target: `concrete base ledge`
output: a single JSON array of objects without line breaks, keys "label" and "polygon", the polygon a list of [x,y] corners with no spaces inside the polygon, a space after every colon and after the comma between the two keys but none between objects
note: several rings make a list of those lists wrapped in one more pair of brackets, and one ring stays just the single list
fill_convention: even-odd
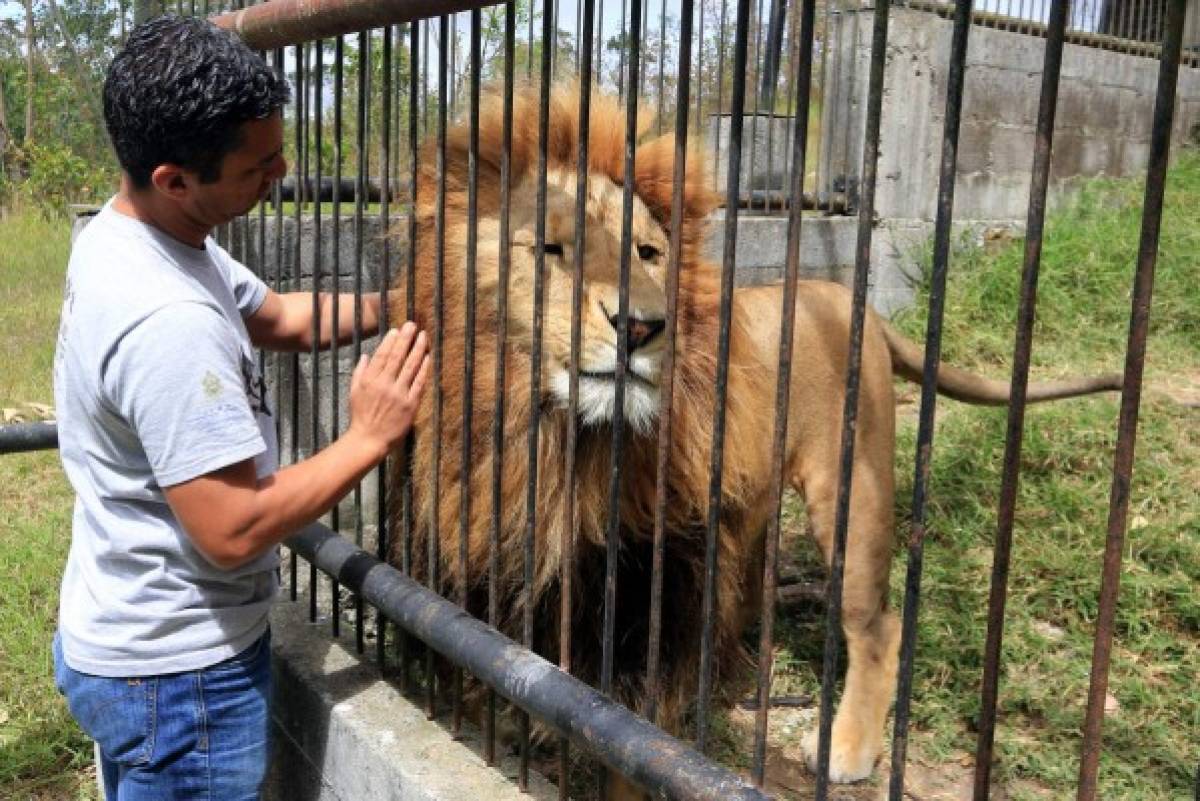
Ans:
[{"label": "concrete base ledge", "polygon": [[503,801],[532,798],[547,801],[557,798],[557,790],[542,777],[531,772],[529,793],[520,793],[516,787],[517,758],[506,757],[495,767],[487,766],[482,756],[482,739],[478,730],[463,723],[463,735],[456,740],[441,722],[427,720],[423,709],[382,678],[376,665],[365,655],[355,654],[353,625],[343,625],[343,638],[332,639],[328,617],[309,624],[307,599],[303,596],[296,602],[281,600],[272,612],[274,693],[272,717],[273,754],[271,770],[263,796],[266,801],[460,801],[467,799]]}]

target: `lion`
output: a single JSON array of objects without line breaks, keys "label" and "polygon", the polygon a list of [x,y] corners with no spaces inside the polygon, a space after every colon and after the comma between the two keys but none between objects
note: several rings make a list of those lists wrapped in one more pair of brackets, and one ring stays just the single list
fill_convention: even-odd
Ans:
[{"label": "lion", "polygon": [[[525,604],[533,604],[533,649],[591,684],[599,681],[611,435],[615,398],[625,116],[615,98],[596,93],[591,100],[578,409],[576,538],[572,566],[571,653],[559,654],[561,580],[567,497],[564,466],[570,420],[568,411],[579,107],[578,89],[556,86],[550,97],[544,250],[545,311],[537,403],[540,412],[532,580],[529,599],[523,590],[536,242],[539,102],[533,88],[516,92],[511,160],[511,234],[497,587],[499,628],[520,641]],[[653,700],[646,679],[649,588],[667,302],[666,292],[675,144],[671,134],[639,143],[636,153],[629,281],[629,363],[623,404],[626,429],[619,502],[620,537],[613,695],[642,713],[654,702],[658,723],[670,733],[683,734],[689,704],[697,693],[720,296],[720,270],[700,255],[709,215],[718,205],[698,149],[688,158],[683,211],[675,377],[671,416],[660,677]],[[494,93],[484,98],[479,113],[475,342],[470,431],[464,429],[469,132],[465,121],[447,132],[445,166],[445,242],[441,305],[438,309],[438,156],[433,142],[421,154],[415,201],[415,318],[426,329],[441,323],[441,427],[435,430],[435,392],[425,394],[415,425],[411,554],[414,576],[427,582],[430,539],[437,546],[437,590],[487,619],[498,320],[502,99]],[[837,783],[868,777],[880,752],[895,685],[900,625],[886,602],[893,543],[894,375],[919,382],[924,352],[868,309],[862,343],[862,369],[842,612],[848,655],[845,685],[833,724],[830,776]],[[733,298],[714,632],[713,687],[728,703],[746,683],[749,662],[742,635],[760,607],[763,538],[768,524],[782,286],[737,288]],[[850,293],[838,284],[806,280],[798,285],[784,480],[804,497],[812,535],[828,563],[832,548],[851,305]],[[967,402],[1006,404],[1008,385],[942,365],[938,391]],[[1032,402],[1118,388],[1116,377],[1030,385]],[[407,318],[407,275],[393,282],[389,319]],[[459,563],[463,480],[469,487],[466,564]],[[803,741],[809,765],[816,765],[816,732]],[[470,437],[470,474],[461,477],[464,437]],[[394,538],[392,561],[402,561],[399,537]],[[393,509],[394,531],[400,531],[400,509]]]}]

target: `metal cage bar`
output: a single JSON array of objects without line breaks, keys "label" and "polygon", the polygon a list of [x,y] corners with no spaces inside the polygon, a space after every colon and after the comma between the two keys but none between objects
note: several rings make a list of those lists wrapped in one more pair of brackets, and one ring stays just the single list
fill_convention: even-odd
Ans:
[{"label": "metal cage bar", "polygon": [[982,801],[989,797],[1002,639],[1022,438],[1036,299],[1037,280],[1040,263],[1054,126],[1068,7],[1068,0],[1053,0],[1045,54],[1032,173],[1020,303],[1015,341],[1005,451],[989,601],[984,670],[981,685],[981,704],[974,784],[974,801]]},{"label": "metal cage bar", "polygon": [[830,565],[827,600],[827,618],[821,691],[816,800],[823,801],[828,797],[833,714],[833,692],[836,676],[840,636],[844,568],[848,534],[861,370],[862,344],[869,273],[882,100],[890,5],[889,0],[880,0],[875,4],[862,175],[863,180],[858,209],[858,227],[846,386],[841,432],[840,465],[832,560]]},{"label": "metal cage bar", "polygon": [[[725,215],[725,238],[722,262],[716,383],[705,545],[705,572],[703,590],[703,618],[701,638],[699,693],[696,716],[697,746],[704,753],[708,743],[709,705],[712,691],[714,619],[717,601],[717,552],[720,518],[731,326],[737,232],[738,205],[746,81],[738,80],[733,84]],[[738,0],[734,56],[734,75],[746,76],[749,29],[750,0]]]},{"label": "metal cage bar", "polygon": [[958,0],[949,57],[945,120],[943,132],[932,272],[919,416],[912,501],[912,519],[903,610],[889,789],[889,801],[903,801],[909,721],[924,550],[926,502],[932,455],[937,396],[936,382],[940,359],[946,282],[950,257],[950,243],[961,114],[972,4],[972,0]]},{"label": "metal cage bar", "polygon": [[[770,496],[770,513],[764,545],[762,596],[757,684],[757,703],[752,774],[756,785],[762,786],[765,780],[768,716],[772,670],[774,621],[785,459],[798,276],[807,140],[807,125],[796,125],[794,137],[784,289],[781,313],[780,344],[776,390],[774,432],[772,446]],[[801,116],[807,117],[810,104],[816,5],[815,0],[803,0],[800,39],[799,73],[797,80],[801,97]]]},{"label": "metal cage bar", "polygon": [[1095,801],[1103,721],[1125,531],[1127,523],[1150,311],[1161,224],[1186,8],[1186,0],[1169,0],[1153,120],[1137,265],[1132,294],[1129,332],[1109,506],[1109,513],[1096,625],[1077,794],[1078,801]]}]

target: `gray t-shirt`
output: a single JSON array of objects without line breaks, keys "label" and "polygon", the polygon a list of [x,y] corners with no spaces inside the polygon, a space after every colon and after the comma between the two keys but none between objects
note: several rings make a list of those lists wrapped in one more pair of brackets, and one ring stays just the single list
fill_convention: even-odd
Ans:
[{"label": "gray t-shirt", "polygon": [[228,658],[252,644],[266,630],[268,610],[278,588],[276,548],[236,570],[223,570],[210,563],[195,547],[167,505],[161,490],[252,457],[260,479],[278,469],[275,428],[258,365],[242,318],[254,313],[265,299],[267,286],[210,239],[200,251],[113,209],[111,200],[77,238],[69,262],[54,373],[61,460],[76,493],[71,546],[61,588],[59,624],[65,661],[75,670],[101,676],[143,676],[199,669]]}]

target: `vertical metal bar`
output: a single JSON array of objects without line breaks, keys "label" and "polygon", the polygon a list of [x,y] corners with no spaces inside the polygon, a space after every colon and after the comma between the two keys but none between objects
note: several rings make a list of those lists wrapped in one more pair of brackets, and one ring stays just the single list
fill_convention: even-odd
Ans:
[{"label": "vertical metal bar", "polygon": [[816,799],[824,801],[828,796],[833,708],[833,692],[836,679],[841,618],[843,575],[847,541],[860,382],[862,343],[869,272],[881,111],[890,10],[890,0],[878,0],[875,6],[862,171],[862,186],[859,210],[855,269],[847,364],[846,390],[841,431],[840,467],[834,537],[827,601],[828,608],[822,678]]},{"label": "vertical metal bar", "polygon": [[[843,143],[841,151],[841,173],[844,184],[843,188],[845,209],[848,213],[854,209],[854,195],[853,186],[855,177],[850,172],[852,167],[850,142],[857,132],[852,130],[852,126],[847,124],[842,127]],[[845,114],[849,118],[849,104],[854,102],[857,80],[857,58],[851,57],[845,67],[847,73],[846,94],[841,104]],[[860,8],[851,16],[851,41],[854,46],[853,52],[857,52],[861,13],[861,1]],[[845,26],[839,26],[839,33],[844,33]]]},{"label": "vertical metal bar", "polygon": [[[633,200],[634,194],[641,37],[642,0],[630,0],[629,39],[625,38],[623,5],[622,30],[622,67],[626,46],[628,50],[628,75],[622,73],[621,78],[626,88],[626,119],[622,217],[618,301],[617,345],[608,496],[609,503],[606,525],[606,559],[600,689],[611,696],[615,656],[616,591],[620,537],[620,482],[623,462],[625,417],[624,404],[629,357],[629,286],[631,269]],[[606,794],[607,772],[601,774],[601,791]]]},{"label": "vertical metal bar", "polygon": [[[340,383],[338,379],[339,372],[340,344],[337,332],[340,327],[341,263],[341,194],[343,159],[344,50],[344,36],[338,35],[334,42],[333,126],[334,130],[333,154],[332,231],[332,271],[331,317],[335,325],[330,351],[331,375],[331,432],[335,437],[340,430]],[[341,601],[340,584],[336,577],[332,577],[332,612],[334,636],[340,636]],[[340,502],[331,509],[331,528],[340,534],[341,512]]]},{"label": "vertical metal bar", "polygon": [[[298,162],[300,166],[301,176],[296,189],[297,219],[301,221],[297,226],[297,264],[301,264],[300,249],[303,215],[311,192],[310,153],[309,139],[311,128],[310,117],[312,102],[308,94],[314,85],[310,58],[311,48],[309,43],[305,43],[298,50],[299,68],[306,77],[302,85],[298,82],[296,94],[299,114],[298,125]],[[319,576],[315,563],[310,562],[308,576],[309,598],[309,622],[315,622],[318,615],[317,601]],[[310,354],[309,362],[312,380],[316,382],[316,369]],[[298,269],[296,291],[302,290],[302,271]],[[314,257],[311,281],[317,281],[316,257]],[[315,398],[311,397],[310,389],[309,414],[315,407]],[[310,454],[314,452],[317,444],[315,440],[310,443]],[[299,386],[295,391],[299,400]],[[309,421],[314,427],[316,421]],[[297,354],[297,366],[300,361]]]},{"label": "vertical metal bar", "polygon": [[1025,407],[1047,193],[1049,182],[1051,152],[1068,7],[1068,0],[1053,0],[1047,35],[1031,183],[1021,294],[1014,350],[1009,409],[990,594],[973,796],[976,801],[988,799],[995,725],[1004,616]]},{"label": "vertical metal bar", "polygon": [[624,97],[626,89],[625,76],[625,58],[629,43],[626,38],[627,28],[626,14],[629,0],[620,0],[621,4],[621,10],[619,36],[618,40],[620,44],[618,51],[618,72],[617,76],[618,84],[618,96]]},{"label": "vertical metal bar", "polygon": [[[389,233],[392,159],[392,132],[393,26],[389,25],[382,29],[382,96],[380,142],[380,207],[381,255],[379,289],[379,311],[378,330],[385,333],[389,327],[388,291],[391,283],[390,275],[391,253]],[[376,508],[377,557],[386,563],[390,547],[390,535],[387,511],[387,477],[392,458],[387,457],[377,466]],[[385,665],[387,620],[382,614],[376,614],[376,644],[377,662],[381,668]]]},{"label": "vertical metal bar", "polygon": [[[718,83],[717,94],[717,104],[715,112],[718,123],[714,139],[715,155],[714,164],[719,164],[720,143],[722,139],[720,124],[720,119],[723,113],[724,103],[725,65],[727,16],[728,0],[721,0],[721,11],[719,23],[717,54],[718,65],[717,76]],[[744,113],[744,100],[735,109],[732,101],[729,112],[731,123],[735,112],[740,115]],[[726,156],[727,170],[732,162],[732,149]],[[703,120],[698,113],[697,127],[702,129]],[[701,41],[703,44],[703,17],[701,23]],[[740,150],[736,161],[741,164],[741,155]],[[698,84],[697,91],[699,96],[702,86]],[[714,169],[714,181],[717,173]],[[741,142],[739,133],[739,148]],[[739,81],[734,80],[735,86]],[[698,101],[697,108],[701,107]],[[700,55],[702,59],[703,50]]]},{"label": "vertical metal bar", "polygon": [[[774,96],[776,78],[782,62],[781,56],[784,42],[784,30],[786,10],[784,0],[771,0],[765,54],[761,58],[760,95],[763,104],[773,111],[771,100]],[[759,19],[760,28],[763,22]]]},{"label": "vertical metal bar", "polygon": [[[774,441],[772,447],[771,513],[764,543],[763,575],[754,756],[752,772],[755,783],[760,787],[764,784],[772,664],[774,656],[773,631],[784,470],[786,451],[796,299],[799,268],[799,253],[803,204],[802,199],[806,160],[807,126],[797,125],[794,133],[788,232],[776,393]],[[815,24],[815,0],[803,0],[800,40],[799,74],[796,78],[800,88],[802,116],[807,117],[812,77],[812,54]]]},{"label": "vertical metal bar", "polygon": [[[495,379],[496,395],[492,434],[493,446],[492,501],[488,559],[488,621],[491,626],[499,627],[499,555],[503,476],[508,303],[510,260],[510,211],[512,142],[516,12],[515,0],[509,0],[505,4],[502,146],[500,160],[500,205]],[[496,762],[496,692],[489,687],[487,698],[487,714],[485,724],[485,757],[489,765]]]},{"label": "vertical metal bar", "polygon": [[[541,397],[541,370],[544,311],[545,279],[544,249],[546,232],[550,78],[550,50],[543,45],[541,57],[538,175],[535,227],[535,255],[534,304],[532,324],[532,349],[530,365],[530,426],[528,434],[528,457],[529,469],[526,500],[526,526],[523,543],[523,613],[522,642],[527,648],[532,646],[534,628],[532,594],[534,563],[534,540],[537,522],[537,492]],[[528,713],[522,711],[519,716],[520,738],[520,759],[518,782],[521,791],[527,790],[530,753],[530,722]],[[547,0],[543,10],[542,45],[550,41],[551,8],[552,0]]]},{"label": "vertical metal bar", "polygon": [[[408,126],[410,196],[407,211],[408,235],[405,274],[405,315],[408,320],[415,318],[415,293],[416,252],[420,246],[416,218],[418,203],[419,149],[418,125],[421,78],[421,26],[415,21],[409,24],[410,44]],[[401,457],[402,541],[401,566],[405,575],[411,575],[413,568],[412,537],[414,522],[414,509],[412,464],[416,434],[412,431],[406,438]],[[400,638],[401,685],[406,691],[409,687],[409,638],[402,632]]]},{"label": "vertical metal bar", "polygon": [[553,14],[553,27],[551,43],[551,73],[556,72],[557,64],[559,25],[561,3],[555,3]]},{"label": "vertical metal bar", "polygon": [[430,20],[426,18],[423,22],[425,46],[423,68],[421,73],[422,77],[422,92],[421,96],[424,100],[423,107],[423,133],[428,136],[429,128],[429,117],[430,113],[429,104],[429,87],[428,83],[430,50],[431,50],[430,39]]},{"label": "vertical metal bar", "polygon": [[934,244],[932,283],[929,304],[913,491],[912,517],[903,614],[889,794],[890,801],[902,801],[905,775],[908,732],[926,526],[926,495],[930,472],[937,393],[936,383],[940,357],[946,281],[948,270],[956,170],[968,41],[971,24],[972,0],[957,0],[948,70],[945,120],[942,141],[941,167]]},{"label": "vertical metal bar", "polygon": [[[799,69],[798,36],[798,31],[802,23],[800,17],[803,3],[793,3],[790,9],[791,13],[786,30],[786,43],[788,62],[786,70],[787,86],[786,117],[790,120],[792,125],[801,124],[807,126],[807,119],[802,120],[798,119],[796,91],[797,75]],[[793,162],[789,159],[790,151],[785,149],[783,171],[785,175],[790,175],[790,171],[794,166]],[[801,200],[803,200],[803,182],[802,184]],[[810,101],[804,108],[811,108]],[[815,17],[814,19],[814,37],[815,35]]]},{"label": "vertical metal bar", "polygon": [[604,61],[603,45],[604,43],[604,0],[598,0],[597,29],[599,34],[596,38],[596,50],[594,63],[596,88],[599,89],[602,85],[602,77]]},{"label": "vertical metal bar", "polygon": [[[579,134],[577,150],[577,166],[571,320],[571,348],[569,370],[567,439],[566,448],[566,500],[560,548],[561,558],[560,582],[561,588],[559,646],[559,667],[570,674],[572,667],[573,576],[575,545],[577,538],[576,512],[577,496],[577,454],[579,386],[579,369],[582,345],[583,262],[586,245],[587,195],[589,167],[590,109],[592,86],[592,68],[591,59],[595,4],[595,0],[584,0],[581,25],[577,31],[583,56],[580,72]],[[558,793],[560,801],[567,801],[570,782],[570,760],[569,739],[559,738],[559,770]]]},{"label": "vertical metal bar", "polygon": [[[293,254],[293,280],[290,290],[294,292],[299,291],[301,286],[301,253],[299,245],[301,238],[302,225],[300,193],[304,178],[303,167],[303,146],[304,84],[302,47],[298,45],[294,49],[295,89],[295,186],[293,194],[294,233]],[[298,352],[290,355],[291,376],[290,389],[291,456],[292,464],[299,462],[299,389],[300,373]],[[297,582],[297,567],[293,554],[292,583],[294,589]],[[310,616],[315,616],[310,608]]]},{"label": "vertical metal bar", "polygon": [[[775,133],[777,78],[782,62],[782,51],[784,44],[784,30],[786,7],[783,0],[771,0],[765,55],[760,45],[760,60],[762,72],[760,83],[762,89],[761,102],[767,109],[767,168],[764,189],[766,190],[765,211],[769,213],[771,209],[771,192],[774,188],[774,137]],[[762,22],[760,18],[760,36]]]},{"label": "vertical metal bar", "polygon": [[[353,360],[356,365],[362,354],[363,285],[364,257],[366,236],[364,220],[368,195],[368,141],[371,57],[369,32],[363,31],[358,34],[358,52],[356,142],[357,174],[355,188],[354,229],[355,227],[353,302]],[[355,543],[361,548],[364,534],[362,481],[355,483],[353,494],[353,511],[355,523]],[[364,627],[364,603],[359,595],[355,600],[355,637],[357,654],[365,651]]]},{"label": "vertical metal bar", "polygon": [[576,5],[575,34],[576,32],[575,63],[576,73],[582,80],[583,70],[583,62],[582,23],[583,5],[582,0],[576,0]]},{"label": "vertical metal bar", "polygon": [[675,138],[672,203],[666,295],[667,300],[664,356],[661,370],[662,380],[656,466],[656,483],[647,664],[647,718],[657,723],[657,701],[660,679],[663,577],[665,551],[667,476],[672,440],[672,421],[680,264],[682,252],[683,191],[686,175],[687,140],[689,116],[687,110],[690,92],[693,17],[693,4],[684,2],[680,8],[680,19],[678,81],[676,93]]},{"label": "vertical metal bar", "polygon": [[[750,153],[748,181],[748,194],[752,198],[755,187],[755,174],[757,170],[757,155],[758,135],[760,116],[760,97],[758,92],[752,91],[755,84],[754,77],[748,73],[744,79],[751,82],[752,109]],[[763,0],[757,0],[757,10],[755,16],[754,39],[754,54],[750,62],[761,72],[762,58],[762,27],[761,22],[763,6]]]},{"label": "vertical metal bar", "polygon": [[707,520],[699,688],[697,711],[697,747],[702,753],[707,749],[709,707],[712,688],[714,622],[717,605],[717,555],[722,489],[723,455],[734,278],[745,93],[750,9],[750,0],[738,0],[734,55],[734,66],[725,217],[725,238],[723,250],[717,372]]},{"label": "vertical metal bar", "polygon": [[[468,593],[468,543],[471,515],[471,478],[473,423],[473,401],[475,345],[477,231],[480,73],[481,45],[480,12],[477,8],[470,11],[470,42],[468,190],[468,221],[466,251],[466,309],[465,350],[462,397],[463,408],[462,425],[462,448],[459,480],[460,484],[460,530],[458,562],[459,603],[466,609]],[[463,678],[461,669],[456,669],[452,731],[456,733],[460,732],[463,712]]]},{"label": "vertical metal bar", "polygon": [[[448,34],[448,17],[442,14],[439,19],[437,159],[437,189],[435,226],[434,333],[434,393],[433,426],[434,450],[432,486],[433,512],[428,534],[429,586],[436,593],[440,588],[440,511],[442,444],[444,392],[443,372],[444,358],[444,283],[446,240],[446,160],[448,53],[445,45]],[[432,719],[436,710],[435,654],[427,648],[426,655],[427,695],[427,715]]]},{"label": "vertical metal bar", "polygon": [[[493,628],[499,626],[500,526],[500,507],[503,501],[504,471],[504,402],[505,360],[508,354],[509,309],[510,223],[509,206],[512,178],[512,81],[516,56],[517,0],[508,0],[504,5],[504,118],[500,135],[500,244],[496,309],[496,406],[492,426],[492,523],[488,536],[487,559],[487,621]],[[487,688],[487,711],[484,752],[488,765],[496,764],[496,690]]]},{"label": "vertical metal bar", "polygon": [[[815,181],[816,206],[828,208],[830,190],[828,177],[831,157],[831,135],[833,124],[832,120],[836,120],[836,81],[827,83],[827,69],[831,47],[835,46],[832,21],[834,0],[827,0],[824,9],[819,83],[822,95],[821,118],[818,129],[817,158]],[[806,120],[799,123],[807,125]]]},{"label": "vertical metal bar", "polygon": [[1098,608],[1077,795],[1078,801],[1095,801],[1102,728],[1123,548],[1133,467],[1151,301],[1161,225],[1165,188],[1187,0],[1171,0],[1167,7],[1166,29],[1163,40],[1146,181],[1137,268],[1134,283],[1121,405],[1111,487],[1108,524]]},{"label": "vertical metal bar", "polygon": [[457,87],[459,74],[457,45],[458,41],[457,28],[458,13],[451,13],[450,18],[450,39],[449,43],[450,53],[449,107],[451,116],[455,113],[457,105]]},{"label": "vertical metal bar", "polygon": [[637,128],[637,74],[639,66],[641,0],[632,0],[632,8],[629,47],[629,71],[627,77],[625,155],[620,258],[616,369],[608,495],[609,501],[606,531],[607,554],[604,605],[602,664],[600,686],[602,693],[611,694],[614,662],[617,559],[619,544],[619,496],[624,437],[624,402],[628,364],[629,288],[632,241],[632,218]]},{"label": "vertical metal bar", "polygon": [[[309,359],[311,378],[310,390],[311,440],[310,454],[314,454],[320,449],[320,416],[319,411],[320,389],[320,329],[321,305],[320,290],[323,261],[323,237],[320,195],[321,171],[320,159],[322,139],[322,96],[324,88],[323,73],[323,42],[319,40],[313,44],[314,55],[313,70],[309,83],[312,90],[312,108],[315,118],[311,126],[313,132],[316,157],[315,184],[317,188],[314,196],[313,219],[314,243],[311,289],[312,310],[311,345]],[[310,563],[310,607],[315,620],[318,590],[318,574],[315,563]],[[306,169],[306,184],[309,177]]]},{"label": "vertical metal bar", "polygon": [[[532,82],[532,68],[534,57],[533,49],[534,37],[534,21],[536,14],[536,0],[529,0],[528,39],[527,38],[526,81]],[[543,8],[543,14],[545,13]]]},{"label": "vertical metal bar", "polygon": [[[695,92],[696,90],[696,115],[695,128],[703,133],[704,75],[705,35],[704,29],[705,17],[705,0],[698,0],[700,5],[700,15],[697,39]],[[718,129],[713,138],[717,141],[716,147],[718,154],[720,137],[719,118],[722,110],[723,96],[723,65],[725,14],[727,0],[720,0],[721,4],[720,27],[718,33],[718,102],[714,112],[718,117]],[[717,176],[714,169],[714,182]]]},{"label": "vertical metal bar", "polygon": [[[665,84],[665,73],[667,58],[666,27],[666,0],[662,0],[659,25],[659,53],[658,88],[657,92],[658,108],[656,117],[658,133],[662,133],[664,122]],[[677,67],[678,78],[683,79],[687,73],[681,64]],[[682,48],[684,39],[681,32],[679,41]],[[690,24],[688,36],[690,37]],[[690,53],[690,40],[688,45]]]}]

